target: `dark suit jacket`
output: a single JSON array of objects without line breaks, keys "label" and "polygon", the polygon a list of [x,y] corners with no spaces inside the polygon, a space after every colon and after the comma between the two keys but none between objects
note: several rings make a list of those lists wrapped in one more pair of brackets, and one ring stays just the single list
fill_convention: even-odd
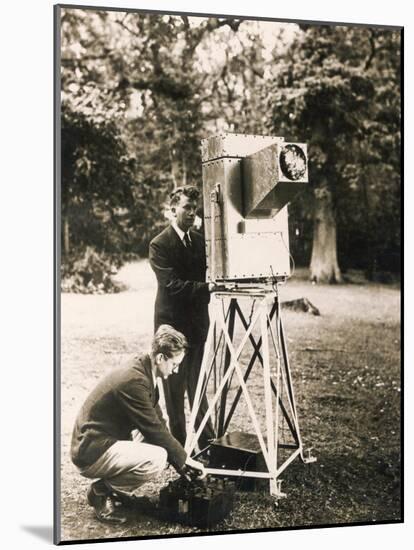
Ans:
[{"label": "dark suit jacket", "polygon": [[149,260],[157,278],[158,288],[155,305],[155,330],[163,323],[169,324],[184,334],[188,339],[190,344],[201,344],[206,338],[209,324],[208,307],[210,296],[205,278],[206,270],[205,245],[203,236],[190,228],[190,236],[192,243],[191,249],[186,248],[173,227],[169,226],[151,241],[149,251]]},{"label": "dark suit jacket", "polygon": [[71,446],[71,454],[74,464],[81,468],[91,465],[111,446],[118,440],[131,440],[131,431],[137,429],[143,434],[146,443],[152,444],[165,448],[168,454],[168,461],[179,470],[186,460],[186,453],[181,445],[169,432],[163,419],[158,403],[158,391],[154,388],[150,357],[147,355],[140,358],[136,357],[132,360],[128,367],[116,370],[111,373],[101,380],[86,400],[79,413],[73,430]]}]

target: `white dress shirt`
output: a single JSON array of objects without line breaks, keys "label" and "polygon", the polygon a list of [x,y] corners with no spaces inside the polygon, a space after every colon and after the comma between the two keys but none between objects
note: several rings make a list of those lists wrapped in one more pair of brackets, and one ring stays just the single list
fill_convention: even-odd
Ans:
[{"label": "white dress shirt", "polygon": [[[178,226],[175,220],[174,220],[171,225],[177,233],[183,243],[184,246],[186,246],[184,242],[184,237],[186,233],[181,229]],[[187,233],[188,237],[190,241],[191,243],[192,241],[188,230]]]}]

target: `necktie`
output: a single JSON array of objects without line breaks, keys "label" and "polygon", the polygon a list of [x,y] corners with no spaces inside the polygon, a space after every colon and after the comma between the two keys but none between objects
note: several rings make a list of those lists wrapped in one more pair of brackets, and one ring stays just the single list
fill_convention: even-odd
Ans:
[{"label": "necktie", "polygon": [[183,240],[184,243],[186,248],[190,249],[191,247],[191,242],[188,233],[185,233]]}]

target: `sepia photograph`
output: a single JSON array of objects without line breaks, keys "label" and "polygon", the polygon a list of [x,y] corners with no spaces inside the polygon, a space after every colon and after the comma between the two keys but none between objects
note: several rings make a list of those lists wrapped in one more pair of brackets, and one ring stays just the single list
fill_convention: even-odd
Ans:
[{"label": "sepia photograph", "polygon": [[403,27],[363,23],[330,22],[258,17],[252,3],[250,15],[180,12],[171,4],[171,11],[66,5],[54,5],[55,245],[55,340],[54,543],[59,544],[351,526],[403,523],[401,310]]}]

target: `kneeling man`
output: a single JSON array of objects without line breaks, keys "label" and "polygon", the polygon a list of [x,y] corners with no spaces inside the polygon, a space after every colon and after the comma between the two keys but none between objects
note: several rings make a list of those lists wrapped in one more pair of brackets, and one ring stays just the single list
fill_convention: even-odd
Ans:
[{"label": "kneeling man", "polygon": [[154,336],[150,353],[141,357],[135,357],[127,367],[114,371],[101,380],[86,400],[79,413],[73,431],[71,447],[72,460],[83,476],[96,480],[89,486],[87,497],[99,520],[114,523],[124,523],[126,519],[116,502],[134,503],[134,491],[163,470],[168,462],[180,473],[186,464],[204,475],[204,465],[188,457],[183,447],[169,432],[159,407],[156,377],[166,378],[178,370],[188,346],[185,336],[168,325],[161,325]]}]

